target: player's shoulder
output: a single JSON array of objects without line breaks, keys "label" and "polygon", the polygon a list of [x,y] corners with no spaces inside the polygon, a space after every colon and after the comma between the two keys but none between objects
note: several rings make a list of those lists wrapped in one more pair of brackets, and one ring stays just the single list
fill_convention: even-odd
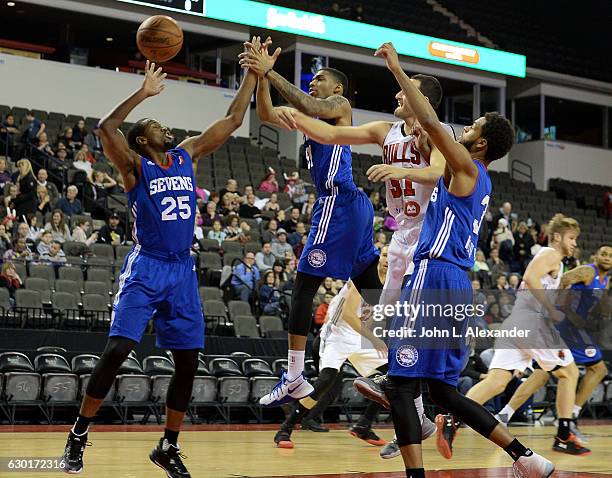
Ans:
[{"label": "player's shoulder", "polygon": [[440,122],[441,125],[444,130],[452,137],[456,140],[457,140],[457,137],[453,128],[450,124],[442,122]]}]

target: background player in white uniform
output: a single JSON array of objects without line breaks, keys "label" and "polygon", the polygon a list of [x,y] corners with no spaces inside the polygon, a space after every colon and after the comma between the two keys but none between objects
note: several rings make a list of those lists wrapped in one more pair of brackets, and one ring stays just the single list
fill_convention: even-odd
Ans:
[{"label": "background player in white uniform", "polygon": [[[559,379],[556,404],[559,421],[558,432],[553,445],[553,450],[575,455],[582,455],[590,453],[570,430],[571,419],[579,373],[571,353],[554,325],[564,320],[564,315],[556,308],[554,303],[563,273],[562,258],[573,253],[580,230],[578,222],[574,219],[558,214],[548,224],[549,246],[541,249],[528,265],[511,315],[504,321],[503,330],[515,329],[529,331],[528,337],[513,339],[505,338],[496,340],[495,346],[496,350],[486,378],[469,390],[467,397],[481,404],[503,392],[513,376],[514,371],[523,372],[535,359],[543,370],[549,371]],[[441,451],[452,450],[453,429],[444,435],[448,440],[448,449],[445,445]],[[445,428],[454,427],[454,423],[447,418]],[[445,457],[450,458],[446,452]]]}]

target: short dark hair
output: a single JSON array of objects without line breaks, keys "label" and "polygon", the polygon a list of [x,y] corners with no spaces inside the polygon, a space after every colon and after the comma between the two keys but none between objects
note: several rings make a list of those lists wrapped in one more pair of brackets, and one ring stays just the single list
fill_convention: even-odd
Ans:
[{"label": "short dark hair", "polygon": [[417,74],[413,76],[412,75],[411,79],[420,81],[420,85],[419,89],[422,94],[428,98],[431,105],[434,109],[437,109],[441,102],[443,96],[443,92],[442,87],[438,79],[432,76],[428,75],[421,74]]},{"label": "short dark hair", "polygon": [[599,244],[601,245],[597,248],[597,252],[598,251],[603,248],[612,248],[612,243],[602,243],[604,244]]},{"label": "short dark hair", "polygon": [[509,152],[515,140],[515,136],[514,129],[510,121],[498,112],[488,112],[484,115],[486,121],[482,127],[481,136],[487,140],[487,151],[485,157],[487,161],[491,162],[500,158]]},{"label": "short dark hair", "polygon": [[341,71],[334,68],[328,67],[323,67],[319,70],[330,72],[337,82],[341,84],[343,90],[342,92],[342,96],[346,95],[348,91],[348,77]]},{"label": "short dark hair", "polygon": [[145,130],[151,118],[144,118],[137,121],[129,130],[127,135],[127,139],[129,147],[136,152],[140,152],[140,146],[135,139],[140,136],[144,136]]}]

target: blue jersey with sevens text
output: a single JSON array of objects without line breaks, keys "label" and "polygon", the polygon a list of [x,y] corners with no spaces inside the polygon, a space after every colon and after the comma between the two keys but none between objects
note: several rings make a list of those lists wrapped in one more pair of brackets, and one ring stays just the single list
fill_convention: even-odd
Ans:
[{"label": "blue jersey with sevens text", "polygon": [[443,177],[439,178],[430,199],[414,258],[415,263],[427,259],[433,259],[449,262],[465,270],[470,269],[474,264],[480,226],[490,201],[491,183],[486,167],[479,161],[473,161],[478,169],[478,175],[474,189],[470,195],[463,197],[459,197],[450,193],[445,186]]},{"label": "blue jersey with sevens text", "polygon": [[168,167],[162,167],[145,157],[141,157],[141,169],[136,186],[128,192],[129,206],[134,216],[133,237],[134,241],[146,250],[154,251],[162,255],[170,255],[188,251],[193,241],[196,206],[195,181],[192,163],[189,155],[182,147],[166,151],[169,162]]},{"label": "blue jersey with sevens text", "polygon": [[358,190],[353,180],[351,148],[347,145],[325,145],[318,143],[311,139],[304,137],[304,143],[307,165],[319,197],[328,196],[334,196],[340,193],[352,192]]}]

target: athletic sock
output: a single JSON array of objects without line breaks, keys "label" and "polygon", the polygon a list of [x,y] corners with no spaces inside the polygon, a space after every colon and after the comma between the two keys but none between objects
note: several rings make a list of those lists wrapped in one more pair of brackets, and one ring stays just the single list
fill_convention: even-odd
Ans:
[{"label": "athletic sock", "polygon": [[515,438],[508,446],[503,449],[514,461],[518,460],[522,456],[530,456],[534,453],[531,450],[525,447]]},{"label": "athletic sock", "polygon": [[164,432],[164,438],[172,445],[176,447],[178,439],[179,431],[176,431],[170,430],[166,428]]},{"label": "athletic sock", "polygon": [[409,478],[425,478],[425,472],[424,468],[413,468],[411,469],[406,469],[406,477]]},{"label": "athletic sock", "polygon": [[305,351],[303,350],[293,350],[289,349],[288,354],[288,365],[287,378],[290,382],[296,379],[296,378],[300,376],[304,369]]},{"label": "athletic sock", "polygon": [[422,395],[419,395],[415,400],[414,398],[414,403],[417,411],[417,415],[420,417],[421,423],[422,425],[424,413],[424,407],[423,402]]},{"label": "athletic sock", "polygon": [[582,407],[577,405],[574,405],[572,414],[573,418],[577,419],[579,416],[582,409]]},{"label": "athletic sock", "polygon": [[72,433],[76,435],[83,435],[87,433],[88,429],[91,419],[91,417],[85,417],[79,414],[72,429]]},{"label": "athletic sock", "polygon": [[571,420],[566,418],[559,418],[558,423],[558,431],[557,436],[562,440],[566,440],[569,438],[570,432],[570,424]]},{"label": "athletic sock", "polygon": [[513,408],[508,405],[506,405],[502,410],[497,413],[501,416],[505,414],[507,417],[508,422],[512,417],[514,415],[515,411]]}]

